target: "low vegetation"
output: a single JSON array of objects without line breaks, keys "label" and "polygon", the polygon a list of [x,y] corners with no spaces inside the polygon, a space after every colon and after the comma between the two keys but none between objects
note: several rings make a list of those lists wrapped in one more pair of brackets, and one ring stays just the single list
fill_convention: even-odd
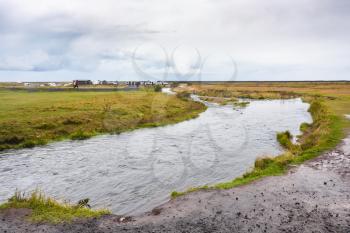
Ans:
[{"label": "low vegetation", "polygon": [[56,92],[42,91],[38,92],[18,91],[0,90],[0,150],[16,148],[32,147],[63,139],[83,140],[99,134],[108,133],[118,133],[139,128],[159,126],[178,122],[196,117],[206,108],[203,104],[191,101],[187,98],[167,95],[151,89],[147,90],[122,92],[82,92],[68,91]]},{"label": "low vegetation", "polygon": [[297,154],[299,153],[301,149],[300,144],[294,144],[293,141],[293,135],[288,131],[284,131],[286,132],[281,132],[277,133],[277,140],[283,148],[293,153],[293,154]]},{"label": "low vegetation", "polygon": [[283,92],[268,91],[264,92],[243,90],[235,91],[228,90],[230,89],[225,90],[213,88],[214,89],[210,88],[206,89],[194,89],[193,93],[197,94],[197,95],[210,97],[223,98],[228,98],[235,99],[240,98],[264,100],[265,99],[287,99],[299,97],[301,95],[295,94],[297,93]]},{"label": "low vegetation", "polygon": [[0,211],[5,209],[16,208],[25,208],[31,210],[29,217],[28,215],[29,220],[36,222],[48,222],[52,223],[69,222],[75,219],[82,218],[93,218],[100,217],[111,213],[107,210],[92,210],[85,206],[81,204],[73,205],[66,203],[61,203],[49,197],[46,197],[41,191],[35,191],[27,197],[25,194],[20,192],[16,192],[14,196],[9,199],[8,202],[0,205]]},{"label": "low vegetation", "polygon": [[311,125],[308,123],[305,122],[301,124],[300,127],[300,131],[304,133],[305,131],[306,133],[307,129],[308,131]]},{"label": "low vegetation", "polygon": [[162,86],[160,85],[155,85],[154,87],[154,91],[157,92],[161,92],[162,90]]},{"label": "low vegetation", "polygon": [[221,97],[203,96],[199,96],[200,99],[207,102],[218,103],[216,104],[222,105],[233,104],[237,102],[238,100],[237,98],[233,97],[229,98]]},{"label": "low vegetation", "polygon": [[243,108],[247,107],[250,103],[251,102],[247,102],[243,101],[244,102],[237,102],[233,103],[234,107]]},{"label": "low vegetation", "polygon": [[[345,135],[345,129],[348,129],[350,125],[348,120],[345,119],[344,115],[350,108],[350,89],[341,89],[345,92],[334,93],[331,89],[322,95],[316,94],[308,89],[298,93],[282,94],[285,96],[293,97],[297,96],[302,97],[306,101],[310,103],[309,111],[313,119],[313,124],[302,123],[301,128],[302,134],[298,139],[298,144],[292,143],[292,136],[288,131],[277,133],[277,139],[281,145],[286,151],[282,154],[276,157],[263,157],[256,159],[254,167],[243,175],[231,181],[217,184],[216,185],[191,188],[184,192],[179,192],[175,191],[170,195],[174,198],[192,192],[199,190],[216,189],[229,189],[237,186],[246,184],[266,176],[272,176],[281,175],[285,173],[291,164],[299,164],[307,160],[314,158],[322,153],[335,147]],[[266,98],[270,98],[270,92],[263,92],[267,90],[262,90],[257,96]],[[221,93],[216,89],[213,93],[211,85],[208,93],[215,94]],[[221,96],[231,96],[226,89],[223,94],[218,94]],[[202,86],[201,92],[208,92]],[[350,87],[350,85],[345,85],[345,87]],[[254,93],[259,91],[254,89]],[[251,94],[249,98],[253,98]],[[218,86],[212,85],[216,88]],[[236,97],[240,97],[235,94]],[[280,95],[276,94],[276,97]]]},{"label": "low vegetation", "polygon": [[[232,104],[235,108],[243,108],[247,107],[250,103],[251,102],[243,101],[239,101],[239,99],[235,97],[222,97],[204,96],[199,96],[199,98],[203,101],[214,103],[216,103],[223,106],[224,105]],[[187,92],[182,92],[182,94],[186,93]]]}]

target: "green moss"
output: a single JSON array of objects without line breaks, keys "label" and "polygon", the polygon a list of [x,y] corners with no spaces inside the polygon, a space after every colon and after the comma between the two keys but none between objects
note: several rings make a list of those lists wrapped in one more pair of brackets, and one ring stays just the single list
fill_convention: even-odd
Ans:
[{"label": "green moss", "polygon": [[51,198],[47,197],[42,193],[38,191],[34,191],[31,195],[27,196],[17,191],[14,196],[9,199],[7,203],[0,205],[0,209],[19,208],[25,208],[33,210],[28,218],[29,220],[37,222],[48,222],[52,223],[69,222],[75,219],[80,218],[88,218],[99,217],[103,215],[110,214],[110,212],[106,210],[92,210],[81,205],[71,205],[67,203],[63,204]]}]

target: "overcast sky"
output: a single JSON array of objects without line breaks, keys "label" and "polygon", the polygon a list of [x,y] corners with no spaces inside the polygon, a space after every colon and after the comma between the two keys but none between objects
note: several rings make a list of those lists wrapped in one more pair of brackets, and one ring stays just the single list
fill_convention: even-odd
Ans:
[{"label": "overcast sky", "polygon": [[350,0],[344,0],[187,0],[18,0],[0,0],[0,81],[66,81],[74,79],[111,80],[143,80],[147,79],[206,80],[350,80]]}]

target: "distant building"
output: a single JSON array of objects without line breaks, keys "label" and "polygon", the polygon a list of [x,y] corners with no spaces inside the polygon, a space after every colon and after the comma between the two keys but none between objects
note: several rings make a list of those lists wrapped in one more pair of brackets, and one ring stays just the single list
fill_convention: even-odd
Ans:
[{"label": "distant building", "polygon": [[119,82],[117,81],[109,81],[108,84],[113,85],[119,85]]},{"label": "distant building", "polygon": [[136,85],[136,87],[143,86],[150,86],[159,85],[164,86],[169,84],[167,82],[159,81],[126,81],[125,84],[129,86],[135,87]]},{"label": "distant building", "polygon": [[26,87],[39,87],[39,84],[37,83],[24,83],[22,84]]},{"label": "distant building", "polygon": [[73,86],[74,88],[78,88],[80,84],[81,85],[91,85],[93,84],[91,80],[73,80]]},{"label": "distant building", "polygon": [[119,84],[118,81],[111,81],[103,80],[99,80],[98,83],[100,85],[118,85]]},{"label": "distant building", "polygon": [[75,82],[76,84],[81,85],[92,85],[93,84],[91,80],[74,80],[73,83]]},{"label": "distant building", "polygon": [[104,80],[100,80],[102,81],[99,81],[99,85],[108,85],[108,81]]}]

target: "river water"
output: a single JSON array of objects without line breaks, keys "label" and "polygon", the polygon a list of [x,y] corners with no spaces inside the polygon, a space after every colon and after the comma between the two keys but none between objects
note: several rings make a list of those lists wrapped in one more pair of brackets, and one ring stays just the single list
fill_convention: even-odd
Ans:
[{"label": "river water", "polygon": [[4,201],[12,195],[16,189],[28,192],[37,188],[42,190],[47,194],[56,198],[74,203],[83,198],[89,198],[93,207],[110,209],[115,214],[139,214],[149,210],[169,199],[171,191],[176,190],[181,191],[190,187],[216,183],[230,180],[241,175],[252,166],[256,158],[263,155],[277,155],[283,151],[276,141],[276,132],[288,130],[294,135],[300,134],[299,125],[303,122],[312,122],[311,116],[307,111],[309,105],[298,99],[291,100],[274,100],[252,101],[247,108],[233,108],[232,105],[223,106],[207,103],[208,109],[195,119],[164,127],[141,129],[116,135],[109,135],[99,136],[83,141],[63,141],[31,149],[11,150],[0,153],[0,202]]}]

